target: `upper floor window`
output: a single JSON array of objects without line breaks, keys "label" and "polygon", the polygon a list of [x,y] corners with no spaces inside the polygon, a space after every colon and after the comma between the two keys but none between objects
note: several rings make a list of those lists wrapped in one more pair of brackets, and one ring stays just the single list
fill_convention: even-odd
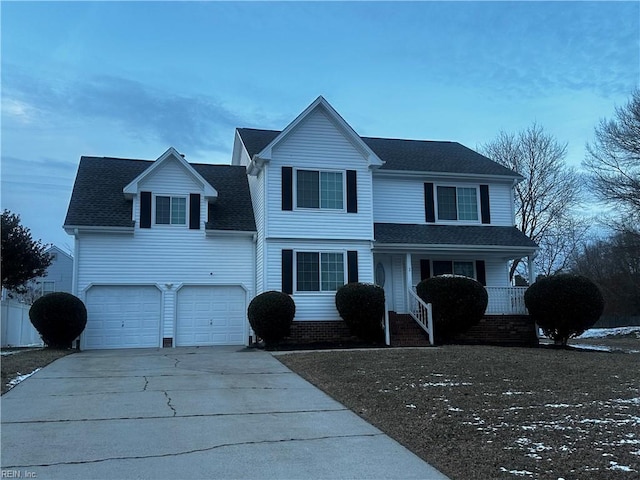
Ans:
[{"label": "upper floor window", "polygon": [[473,187],[461,187],[437,186],[438,220],[457,220],[478,221],[478,209],[477,190]]},{"label": "upper floor window", "polygon": [[186,197],[156,196],[155,224],[186,225]]},{"label": "upper floor window", "polygon": [[297,185],[296,190],[297,196],[297,200],[296,204],[298,208],[313,208],[342,210],[344,207],[344,181],[342,172],[335,172],[311,170],[297,170]]},{"label": "upper floor window", "polygon": [[300,292],[305,291],[335,291],[345,283],[345,276],[344,257],[343,253],[296,252],[296,290]]},{"label": "upper floor window", "polygon": [[41,283],[42,295],[46,295],[46,294],[55,292],[55,281],[44,281],[42,282]]}]

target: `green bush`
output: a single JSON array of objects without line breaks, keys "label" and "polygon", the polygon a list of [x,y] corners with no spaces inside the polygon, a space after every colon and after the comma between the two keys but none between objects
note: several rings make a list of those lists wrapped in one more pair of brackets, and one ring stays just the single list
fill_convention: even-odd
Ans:
[{"label": "green bush", "polygon": [[457,335],[465,332],[483,318],[488,302],[488,295],[486,289],[477,281],[468,277],[451,275],[444,275],[423,280],[417,286],[417,294],[424,302],[432,304],[434,331],[434,338],[436,343],[445,343]]},{"label": "green bush", "polygon": [[346,284],[337,290],[335,298],[336,307],[340,315],[346,323],[352,334],[357,336],[364,340],[374,342],[381,342],[384,338],[384,332],[383,323],[385,303],[384,288],[371,284],[355,282]]},{"label": "green bush", "polygon": [[39,333],[46,346],[53,348],[71,348],[73,340],[77,338],[84,330],[87,322],[87,311],[83,302],[73,295],[63,292],[56,292],[42,296],[34,302],[29,311],[30,320]]},{"label": "green bush", "polygon": [[530,315],[547,336],[556,342],[565,345],[568,339],[580,335],[596,323],[604,309],[604,299],[598,287],[589,279],[583,276],[568,274],[559,274],[541,279],[530,286],[525,293],[525,303]]},{"label": "green bush", "polygon": [[250,324],[257,336],[263,339],[266,344],[273,344],[278,342],[290,334],[290,328],[294,318],[296,309],[295,304],[291,297],[284,293],[276,291],[269,291],[256,296],[250,303],[248,307],[248,317]]}]

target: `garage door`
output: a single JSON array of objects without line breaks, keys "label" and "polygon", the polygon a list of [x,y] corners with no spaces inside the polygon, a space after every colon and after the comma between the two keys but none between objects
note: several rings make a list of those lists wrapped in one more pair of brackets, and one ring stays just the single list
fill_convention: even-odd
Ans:
[{"label": "garage door", "polygon": [[245,303],[245,291],[241,287],[229,286],[185,286],[178,291],[177,306],[176,346],[234,345],[243,345],[245,341],[246,308]]},{"label": "garage door", "polygon": [[86,328],[83,334],[85,349],[160,347],[161,292],[155,287],[151,286],[93,286],[86,292],[86,305],[88,316]]}]

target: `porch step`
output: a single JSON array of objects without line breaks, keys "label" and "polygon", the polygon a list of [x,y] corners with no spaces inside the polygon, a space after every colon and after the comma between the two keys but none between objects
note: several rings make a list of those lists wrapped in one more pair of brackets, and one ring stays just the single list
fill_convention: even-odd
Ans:
[{"label": "porch step", "polygon": [[398,314],[394,312],[389,312],[390,339],[391,345],[396,347],[403,346],[430,346],[428,335],[415,321],[409,314]]}]

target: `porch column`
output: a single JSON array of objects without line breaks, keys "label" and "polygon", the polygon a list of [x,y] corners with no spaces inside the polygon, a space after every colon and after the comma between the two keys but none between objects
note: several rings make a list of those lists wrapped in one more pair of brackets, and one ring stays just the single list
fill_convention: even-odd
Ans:
[{"label": "porch column", "polygon": [[534,254],[536,253],[532,254],[527,257],[528,267],[529,279],[528,277],[529,285],[531,285],[534,283],[536,279],[536,275],[534,261],[536,254]]},{"label": "porch column", "polygon": [[410,312],[411,307],[410,302],[408,291],[412,288],[412,273],[411,256],[410,252],[405,255],[405,271],[406,277],[405,282],[407,290],[404,292],[406,307],[406,312]]}]

